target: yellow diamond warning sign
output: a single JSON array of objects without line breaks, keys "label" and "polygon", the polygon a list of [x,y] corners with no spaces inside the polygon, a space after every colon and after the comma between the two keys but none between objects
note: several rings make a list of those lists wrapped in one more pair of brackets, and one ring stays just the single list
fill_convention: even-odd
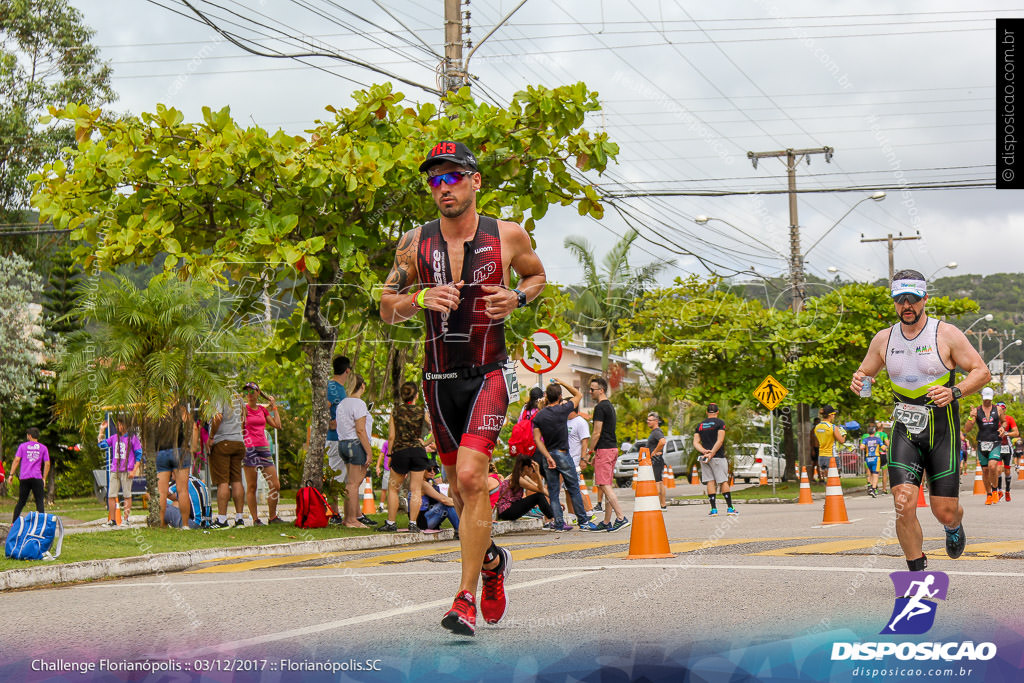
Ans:
[{"label": "yellow diamond warning sign", "polygon": [[754,395],[764,406],[770,410],[774,410],[788,394],[788,390],[777,380],[769,374],[754,391]]}]

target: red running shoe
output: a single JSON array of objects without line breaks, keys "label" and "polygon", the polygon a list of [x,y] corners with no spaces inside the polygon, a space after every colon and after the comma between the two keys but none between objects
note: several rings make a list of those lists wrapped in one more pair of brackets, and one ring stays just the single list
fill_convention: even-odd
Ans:
[{"label": "red running shoe", "polygon": [[1010,491],[1006,491],[1005,496],[1006,503],[1011,501],[1011,495]]},{"label": "red running shoe", "polygon": [[1004,495],[1002,491],[998,491],[998,501],[1000,501],[1003,499]]},{"label": "red running shoe", "polygon": [[471,636],[475,635],[476,609],[474,596],[468,591],[463,590],[455,597],[452,608],[446,613],[441,622],[442,626],[452,632],[459,635]]},{"label": "red running shoe", "polygon": [[485,569],[482,570],[482,593],[480,610],[487,624],[496,624],[502,619],[506,612],[507,606],[507,601],[504,589],[504,580],[509,573],[511,562],[511,555],[505,548],[497,547],[503,557],[503,567],[502,571]]}]

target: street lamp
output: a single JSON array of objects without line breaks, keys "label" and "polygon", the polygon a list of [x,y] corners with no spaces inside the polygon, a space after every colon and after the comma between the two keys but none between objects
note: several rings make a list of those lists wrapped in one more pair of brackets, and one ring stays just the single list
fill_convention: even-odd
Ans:
[{"label": "street lamp", "polygon": [[724,223],[728,225],[744,235],[772,251],[784,259],[788,259],[788,256],[771,245],[764,242],[755,236],[747,232],[741,228],[726,220],[716,217],[711,217],[704,215],[699,215],[694,218],[694,222],[700,225],[705,225],[710,221],[716,221]]},{"label": "street lamp", "polygon": [[929,281],[939,272],[945,269],[955,270],[958,266],[958,263],[955,261],[950,261],[950,262],[940,267],[933,272],[928,278]]},{"label": "street lamp", "polygon": [[[1004,351],[1011,346],[1020,346],[1023,342],[1019,339],[1015,339],[1002,347],[997,354],[993,357],[993,361],[1000,358]],[[1001,368],[1000,377],[1001,393],[1005,393],[1005,376],[1006,374],[1003,368]]]},{"label": "street lamp", "polygon": [[830,232],[858,206],[862,203],[869,200],[880,201],[885,199],[886,195],[885,191],[878,191],[860,200],[853,205],[830,227],[805,251],[802,258],[806,258],[807,254],[823,240]]},{"label": "street lamp", "polygon": [[840,273],[842,273],[849,277],[852,282],[856,282],[856,278],[847,272],[835,266],[830,266],[825,270],[833,275],[837,275]]},{"label": "street lamp", "polygon": [[978,322],[985,321],[991,322],[993,319],[993,314],[987,314],[981,317],[980,317],[972,323],[964,331],[965,333],[975,326]]}]

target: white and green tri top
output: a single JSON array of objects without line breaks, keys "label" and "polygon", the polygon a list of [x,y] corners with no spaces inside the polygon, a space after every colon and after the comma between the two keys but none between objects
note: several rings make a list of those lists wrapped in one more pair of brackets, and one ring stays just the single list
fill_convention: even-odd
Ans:
[{"label": "white and green tri top", "polygon": [[926,394],[931,387],[940,386],[953,386],[955,382],[955,368],[949,368],[944,363],[938,352],[937,331],[940,320],[928,316],[923,330],[913,339],[908,339],[903,335],[901,323],[896,323],[891,329],[886,351],[886,369],[892,384],[895,401],[924,406],[928,401]]}]

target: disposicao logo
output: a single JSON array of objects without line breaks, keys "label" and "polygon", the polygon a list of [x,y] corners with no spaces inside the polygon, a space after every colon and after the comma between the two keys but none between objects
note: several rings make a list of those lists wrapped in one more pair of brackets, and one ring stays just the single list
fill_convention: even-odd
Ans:
[{"label": "disposicao logo", "polygon": [[[895,590],[895,605],[880,635],[918,635],[926,633],[933,626],[937,611],[938,600],[946,600],[950,578],[942,572],[919,572],[901,571],[890,574]],[[976,644],[972,641],[958,642],[837,642],[832,645],[831,660],[880,660],[888,656],[894,656],[900,660],[986,661],[995,657],[997,649],[994,643],[986,642]]]},{"label": "disposicao logo", "polygon": [[941,572],[918,572],[902,571],[889,574],[894,585],[896,598],[892,614],[886,626],[882,629],[881,634],[900,634],[905,635],[926,633],[934,623],[937,607],[936,599],[945,600],[949,585],[949,577]]}]

